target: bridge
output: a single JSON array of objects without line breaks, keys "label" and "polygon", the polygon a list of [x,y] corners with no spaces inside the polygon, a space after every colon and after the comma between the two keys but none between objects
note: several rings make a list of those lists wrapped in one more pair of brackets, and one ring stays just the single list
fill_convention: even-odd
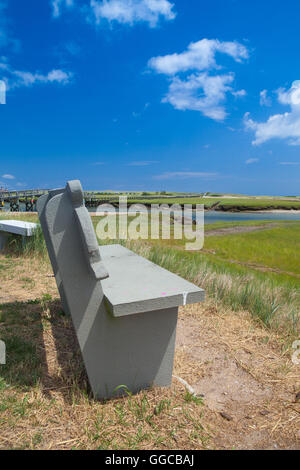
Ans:
[{"label": "bridge", "polygon": [[28,212],[36,210],[36,202],[39,197],[49,192],[49,190],[33,189],[34,190],[16,191],[18,190],[10,191],[0,191],[0,210],[4,205],[4,203],[10,203],[10,210],[16,212],[20,211],[20,203],[25,203],[25,210]]},{"label": "bridge", "polygon": [[[125,195],[128,201],[138,200],[147,203],[147,200],[159,199],[163,199],[167,201],[180,197],[188,198],[203,197],[203,194],[183,194],[179,196],[157,195],[148,195],[136,194],[132,195],[132,193],[126,194],[117,194],[115,195],[95,192],[91,191],[84,191],[85,204],[87,208],[97,207],[102,204],[108,203],[117,204],[121,195]],[[49,192],[49,189],[31,189],[33,190],[13,191],[0,191],[0,210],[4,207],[4,203],[9,204],[10,208],[10,211],[16,212],[20,212],[20,204],[24,204],[26,213],[36,211],[36,203],[39,197]]]},{"label": "bridge", "polygon": [[[20,204],[25,204],[25,211],[28,212],[36,211],[36,203],[39,197],[46,194],[51,190],[48,189],[35,189],[31,190],[17,191],[18,190],[10,191],[0,191],[0,208],[4,207],[4,203],[9,204],[11,211],[18,212],[20,211]],[[86,205],[88,207],[96,207],[101,204],[111,202],[118,202],[118,195],[114,196],[97,195],[93,192],[86,191],[84,194]]]}]

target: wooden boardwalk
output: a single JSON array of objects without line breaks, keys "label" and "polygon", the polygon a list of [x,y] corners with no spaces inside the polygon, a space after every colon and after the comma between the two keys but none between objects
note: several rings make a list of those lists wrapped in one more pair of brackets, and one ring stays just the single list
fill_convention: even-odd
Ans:
[{"label": "wooden boardwalk", "polygon": [[[13,191],[0,191],[0,211],[4,206],[4,204],[9,204],[10,210],[12,212],[20,212],[20,204],[24,204],[26,212],[36,212],[36,203],[39,197],[49,192],[49,189],[31,189],[33,190]],[[109,195],[96,193],[91,191],[84,191],[85,206],[89,208],[95,208],[102,204],[108,203],[119,206],[119,196],[124,196],[124,194]],[[170,202],[174,199],[180,196],[154,195],[133,195],[132,194],[126,194],[127,201],[132,201],[137,200],[145,202],[147,205],[147,200],[159,199],[163,199]],[[185,194],[179,197],[189,198],[203,197],[203,194]]]}]

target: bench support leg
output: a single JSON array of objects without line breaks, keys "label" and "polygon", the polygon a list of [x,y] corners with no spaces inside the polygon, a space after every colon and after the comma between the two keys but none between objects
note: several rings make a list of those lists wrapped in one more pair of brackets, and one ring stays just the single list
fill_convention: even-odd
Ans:
[{"label": "bench support leg", "polygon": [[[95,398],[100,399],[114,397],[122,395],[128,390],[133,394],[153,386],[166,387],[171,385],[172,377],[178,308],[169,309],[130,315],[124,317],[114,318],[109,315],[98,316],[82,348],[82,352]],[[80,344],[82,347],[81,334],[78,330]]]},{"label": "bench support leg", "polygon": [[0,232],[0,251],[2,251],[5,247],[7,240],[9,236],[9,234],[5,232]]}]

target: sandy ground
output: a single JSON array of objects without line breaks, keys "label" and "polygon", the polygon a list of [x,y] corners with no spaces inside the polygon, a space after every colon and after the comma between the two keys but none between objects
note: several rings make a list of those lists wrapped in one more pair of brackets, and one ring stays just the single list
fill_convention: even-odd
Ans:
[{"label": "sandy ground", "polygon": [[[234,313],[217,304],[210,298],[205,303],[193,305],[180,309],[177,336],[174,374],[187,382],[204,401],[203,412],[203,422],[210,434],[209,448],[222,449],[300,449],[300,402],[297,397],[300,390],[300,366],[292,363],[291,356],[292,352],[283,339],[253,320],[247,312]],[[41,265],[39,261],[33,259],[23,260],[15,258],[13,267],[1,274],[0,295],[0,305],[17,301],[24,302],[49,294],[56,300],[58,295],[53,275],[48,264]],[[46,357],[56,356],[57,345],[47,330]],[[57,371],[48,367],[48,382],[55,385]],[[0,255],[0,265],[7,262],[5,255]],[[172,388],[179,385],[174,377]],[[73,331],[70,323],[68,330],[69,334]],[[67,438],[61,436],[62,441]]]},{"label": "sandy ground", "polygon": [[197,305],[181,309],[177,333],[177,356],[184,355],[186,363],[193,363],[193,371],[183,376],[194,389],[196,393],[202,395],[205,403],[214,416],[212,425],[215,445],[220,449],[300,449],[300,403],[295,401],[296,394],[300,389],[300,366],[293,365],[290,355],[279,350],[280,340],[252,320],[245,311],[238,314],[222,310],[219,306],[207,305]]}]

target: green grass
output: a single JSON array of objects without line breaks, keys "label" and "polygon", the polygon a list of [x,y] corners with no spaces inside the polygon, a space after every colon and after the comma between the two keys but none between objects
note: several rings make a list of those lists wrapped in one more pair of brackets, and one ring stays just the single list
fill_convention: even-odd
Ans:
[{"label": "green grass", "polygon": [[205,239],[205,249],[214,250],[217,256],[225,260],[232,260],[251,264],[255,264],[280,271],[293,274],[300,277],[300,266],[299,262],[300,252],[300,223],[295,223],[259,231],[221,236],[210,236]]},{"label": "green grass", "polygon": [[[205,237],[204,251],[198,252],[187,252],[183,250],[185,240],[172,240],[141,242],[129,242],[129,246],[134,250],[149,258],[153,262],[160,265],[205,288],[206,292],[213,298],[234,310],[245,309],[269,327],[280,328],[294,335],[299,331],[300,281],[298,277],[299,268],[297,262],[299,255],[300,243],[299,239],[300,223],[296,222],[289,223],[283,222],[274,227],[268,229],[268,224],[273,222],[265,221],[258,224],[265,225],[267,230],[236,234]],[[208,231],[212,229],[239,226],[256,226],[257,222],[219,223],[205,227]],[[266,271],[256,270],[255,264]],[[277,272],[268,271],[269,269],[279,270]]]},{"label": "green grass", "polygon": [[34,343],[28,340],[26,341],[21,337],[7,330],[7,331],[1,334],[1,339],[6,343],[6,350],[7,364],[1,366],[1,378],[8,384],[20,385],[26,387],[36,385],[41,375],[41,363],[37,353],[37,349]]},{"label": "green grass", "polygon": [[283,199],[269,199],[265,198],[259,199],[235,199],[221,199],[218,208],[223,210],[230,211],[234,209],[239,210],[254,210],[285,209],[292,210],[290,209],[300,210],[300,201],[291,201]]},{"label": "green grass", "polygon": [[164,199],[157,197],[159,198],[147,198],[147,200],[138,198],[134,200],[128,200],[129,204],[137,203],[146,204],[177,204],[181,205],[188,204],[203,204],[206,209],[211,209],[214,205],[217,210],[230,211],[241,211],[274,210],[278,209],[289,210],[293,209],[300,210],[300,201],[287,200],[280,198],[276,199],[272,198],[228,198],[187,198],[181,197],[169,199]]},{"label": "green grass", "polygon": [[253,317],[261,321],[267,326],[285,332],[293,338],[300,332],[300,294],[298,289],[288,284],[279,284],[269,277],[263,277],[261,273],[251,272],[246,269],[238,269],[223,262],[211,260],[201,253],[193,253],[167,247],[146,245],[139,242],[128,242],[129,247],[138,253],[146,257],[153,262],[204,288],[208,296],[228,307],[235,311],[246,310],[251,313]]},{"label": "green grass", "polygon": [[132,200],[128,200],[128,204],[133,204],[137,203],[149,205],[150,204],[166,204],[170,205],[179,204],[181,205],[186,204],[205,204],[206,207],[210,207],[218,201],[215,199],[202,198],[194,197],[184,198],[186,197],[181,197],[163,198],[155,197],[153,198],[149,198],[145,199],[139,198]]},{"label": "green grass", "polygon": [[[300,269],[298,265],[300,246],[300,222],[296,221],[290,222],[276,220],[274,228],[274,221],[247,221],[245,222],[220,222],[205,225],[205,233],[224,228],[265,227],[265,229],[251,232],[210,236],[205,237],[204,249],[202,253],[203,258],[217,266],[226,268],[229,273],[236,274],[250,274],[261,282],[270,280],[279,286],[292,287],[300,287]],[[160,231],[160,240],[148,240],[152,245],[185,249],[186,239],[173,240],[173,231],[171,227],[171,240],[162,240]],[[95,217],[93,221],[95,227],[101,218]],[[150,224],[148,230],[151,235]]]},{"label": "green grass", "polygon": [[0,220],[9,220],[13,219],[22,220],[29,222],[37,223],[38,222],[38,218],[37,214],[35,214],[28,212],[20,212],[17,214],[11,215],[10,212],[1,212],[0,210]]},{"label": "green grass", "polygon": [[[31,306],[31,303],[14,302],[14,303],[0,305],[0,310],[1,340],[5,342],[6,346],[6,365],[2,365],[0,369],[0,383],[10,386],[19,386],[25,390],[37,384],[41,375],[41,362],[36,342],[41,333],[40,315],[37,313],[37,309]],[[41,303],[38,299],[37,303]]]},{"label": "green grass", "polygon": [[[267,228],[270,221],[251,222],[242,222],[218,223],[206,226],[207,231],[224,227],[265,225],[267,229],[260,231],[205,237],[204,251],[187,253],[184,249],[185,240],[169,240],[149,241],[150,245],[147,249],[144,242],[129,243],[134,249],[148,257],[154,262],[205,288],[206,293],[234,310],[247,309],[255,318],[259,318],[268,326],[284,328],[290,332],[297,332],[299,328],[299,318],[300,300],[299,296],[300,278],[299,256],[300,252],[300,222],[275,222],[279,226]],[[37,255],[47,259],[47,253],[41,230],[38,230],[35,236],[24,246],[15,238],[8,247],[11,252],[27,256]],[[101,217],[93,217],[93,223],[95,228]],[[30,284],[30,279],[25,277],[23,281],[25,287]],[[113,243],[113,240],[108,240],[104,243]]]},{"label": "green grass", "polygon": [[[27,237],[25,241],[23,241],[22,237],[17,235],[10,235],[7,243],[7,247],[8,251],[12,252],[18,255],[31,256],[29,255],[41,256],[45,257],[47,252],[43,234],[42,230],[40,225],[38,225],[34,233],[31,237]],[[38,222],[36,216],[29,217],[25,215],[25,216],[19,218],[20,220]]]}]

